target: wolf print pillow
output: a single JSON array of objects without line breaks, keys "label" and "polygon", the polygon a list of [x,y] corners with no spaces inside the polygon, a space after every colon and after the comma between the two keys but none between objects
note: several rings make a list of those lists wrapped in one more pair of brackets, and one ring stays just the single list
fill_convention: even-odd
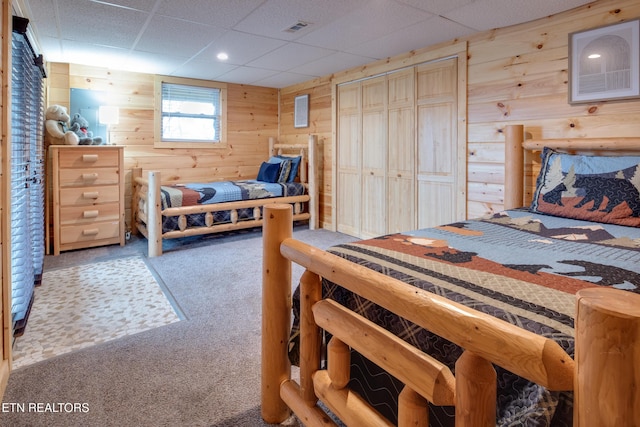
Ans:
[{"label": "wolf print pillow", "polygon": [[613,157],[574,155],[559,153],[546,147],[542,154],[542,164],[531,206],[532,211],[557,216],[598,222],[640,227],[640,156],[627,156]]}]

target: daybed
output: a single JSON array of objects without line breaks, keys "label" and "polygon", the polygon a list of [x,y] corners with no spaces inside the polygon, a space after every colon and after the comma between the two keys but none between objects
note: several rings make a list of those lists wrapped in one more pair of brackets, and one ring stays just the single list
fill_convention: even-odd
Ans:
[{"label": "daybed", "polygon": [[[523,126],[509,125],[506,129],[506,164],[515,169],[506,171],[505,211],[485,218],[346,244],[323,251],[291,238],[291,210],[285,205],[270,205],[264,226],[262,362],[262,418],[269,423],[283,422],[292,410],[306,426],[336,425],[322,408],[326,408],[349,426],[389,425],[412,426],[444,425],[469,426],[526,425],[633,426],[640,420],[640,215],[637,185],[640,157],[640,138],[524,141]],[[401,392],[381,399],[370,395],[365,374],[372,367],[390,373]],[[532,174],[531,154],[524,155],[522,148],[544,152],[531,206],[523,209],[525,172]],[[291,261],[306,268],[292,303]],[[299,366],[299,382],[291,378],[291,359]],[[292,305],[297,306],[291,329]],[[370,361],[364,369],[359,359]]]},{"label": "daybed", "polygon": [[141,232],[148,240],[148,256],[152,257],[162,255],[162,240],[262,226],[263,221],[262,209],[266,204],[285,203],[293,206],[293,221],[308,220],[310,229],[317,228],[318,190],[317,184],[318,170],[317,136],[310,135],[307,144],[286,144],[276,143],[274,138],[269,139],[269,158],[262,164],[256,180],[201,182],[197,183],[165,182],[159,171],[148,171],[144,178],[142,168],[134,168],[132,172],[132,218],[133,230]]}]

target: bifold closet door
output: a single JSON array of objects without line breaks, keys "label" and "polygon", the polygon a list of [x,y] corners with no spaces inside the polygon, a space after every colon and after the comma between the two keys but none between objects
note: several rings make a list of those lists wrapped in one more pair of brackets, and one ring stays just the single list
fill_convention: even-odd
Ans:
[{"label": "bifold closet door", "polygon": [[337,87],[338,107],[338,141],[348,141],[348,143],[337,143],[337,184],[338,188],[336,218],[338,231],[353,236],[358,236],[361,228],[361,202],[360,198],[361,184],[361,164],[362,148],[361,129],[362,125],[361,98],[361,84],[350,84]]},{"label": "bifold closet door", "polygon": [[414,91],[415,69],[411,68],[392,73],[387,76],[388,97],[387,108],[388,113],[387,184],[387,228],[386,233],[394,233],[416,229],[415,167],[415,95]]},{"label": "bifold closet door", "polygon": [[456,190],[457,184],[457,58],[444,60],[419,65],[416,71],[418,152],[417,151],[418,221],[418,228],[431,227],[455,221],[458,216],[458,211]]},{"label": "bifold closet door", "polygon": [[362,81],[362,187],[359,195],[361,199],[362,213],[360,236],[366,238],[379,236],[386,233],[387,211],[387,188],[386,183],[387,147],[386,75],[370,79]]}]

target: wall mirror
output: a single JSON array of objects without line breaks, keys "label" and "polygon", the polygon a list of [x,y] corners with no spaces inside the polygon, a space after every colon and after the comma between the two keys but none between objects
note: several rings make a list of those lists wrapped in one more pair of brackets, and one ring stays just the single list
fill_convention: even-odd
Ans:
[{"label": "wall mirror", "polygon": [[99,116],[99,112],[100,106],[108,105],[106,92],[84,89],[72,88],[70,91],[70,109],[69,114],[72,119],[73,115],[79,113],[89,122],[88,130],[93,132],[93,137],[102,137],[103,143],[108,143],[108,139],[107,124],[100,123]]}]

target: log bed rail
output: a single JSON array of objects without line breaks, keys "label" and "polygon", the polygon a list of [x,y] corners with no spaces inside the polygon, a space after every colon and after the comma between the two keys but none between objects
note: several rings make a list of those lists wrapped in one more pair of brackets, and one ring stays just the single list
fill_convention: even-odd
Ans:
[{"label": "log bed rail", "polygon": [[[261,199],[161,209],[161,185],[179,184],[177,181],[163,182],[160,171],[148,171],[144,178],[142,168],[133,168],[132,173],[132,230],[140,233],[148,239],[148,257],[162,256],[162,240],[257,227],[263,224],[261,210],[267,205],[275,203],[292,204],[294,212],[294,221],[308,220],[310,229],[315,229],[318,225],[318,203],[319,199],[318,176],[318,147],[316,135],[309,135],[307,145],[276,143],[273,137],[269,139],[269,155],[301,155],[299,171],[300,182],[304,183],[307,189],[307,195]],[[162,216],[178,217],[179,230],[162,232]],[[205,214],[205,226],[195,227],[187,227],[187,214]],[[230,211],[231,221],[227,223],[215,223],[213,213],[221,211]],[[253,209],[253,219],[239,220],[238,209]],[[307,209],[302,209],[306,203]]]},{"label": "log bed rail", "polygon": [[[292,206],[276,204],[265,207],[263,230],[263,268],[261,417],[268,423],[282,423],[292,412],[307,426],[329,426],[337,424],[317,405],[318,399],[348,426],[386,426],[390,423],[347,387],[349,380],[350,346],[406,384],[398,400],[398,426],[429,426],[427,404],[455,406],[456,426],[496,426],[496,381],[495,364],[552,390],[574,391],[574,426],[613,426],[632,425],[640,419],[640,369],[637,365],[640,357],[640,295],[609,288],[590,288],[577,292],[575,325],[576,345],[574,360],[553,341],[361,266],[292,238]],[[381,328],[330,300],[322,300],[321,277],[328,279],[461,346],[465,351],[455,364],[456,376],[444,365]],[[292,378],[287,346],[291,323],[292,261],[306,269],[300,281],[300,360],[299,383]],[[507,162],[523,158],[521,154],[523,138],[522,126],[507,126]],[[505,195],[505,205],[522,206],[524,187],[520,178]],[[321,354],[321,328],[334,335],[327,348],[327,370],[319,370]],[[618,144],[621,152],[640,145],[640,137]],[[517,166],[522,177],[524,166]]]}]

